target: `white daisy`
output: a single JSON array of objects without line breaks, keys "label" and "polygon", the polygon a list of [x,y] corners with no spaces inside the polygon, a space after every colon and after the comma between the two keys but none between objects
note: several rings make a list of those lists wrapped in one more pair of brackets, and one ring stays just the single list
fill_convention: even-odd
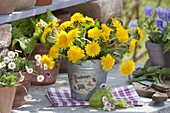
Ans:
[{"label": "white daisy", "polygon": [[41,61],[37,61],[36,64],[36,66],[38,66],[42,65]]},{"label": "white daisy", "polygon": [[24,96],[24,100],[27,101],[31,100],[32,98],[33,97],[29,94],[28,94]]},{"label": "white daisy", "polygon": [[20,82],[24,81],[25,77],[26,76],[21,75],[19,79],[19,83]]},{"label": "white daisy", "polygon": [[111,111],[111,108],[107,106],[104,106],[103,109],[105,111]]},{"label": "white daisy", "polygon": [[44,69],[44,70],[48,70],[48,65],[46,63],[43,65]]},{"label": "white daisy", "polygon": [[13,51],[9,51],[8,53],[8,57],[11,59],[15,57],[15,53]]},{"label": "white daisy", "polygon": [[35,57],[35,58],[38,62],[42,60],[42,58],[40,54],[36,54]]},{"label": "white daisy", "polygon": [[37,81],[40,82],[41,82],[45,79],[43,75],[38,75],[37,77]]},{"label": "white daisy", "polygon": [[10,62],[8,65],[8,69],[13,70],[16,68],[16,64],[14,62]]},{"label": "white daisy", "polygon": [[103,104],[104,102],[108,102],[108,98],[106,96],[102,96],[102,100]]},{"label": "white daisy", "polygon": [[3,59],[5,63],[9,63],[10,60],[9,57],[4,57]]},{"label": "white daisy", "polygon": [[26,66],[27,67],[26,70],[28,74],[34,73],[33,72],[33,68],[29,68]]},{"label": "white daisy", "polygon": [[4,67],[6,67],[6,66],[5,62],[1,62],[2,69]]}]

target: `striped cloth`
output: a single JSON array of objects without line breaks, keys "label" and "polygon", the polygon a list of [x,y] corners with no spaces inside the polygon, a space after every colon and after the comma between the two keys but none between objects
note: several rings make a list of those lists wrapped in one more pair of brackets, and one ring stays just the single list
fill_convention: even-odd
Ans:
[{"label": "striped cloth", "polygon": [[[56,88],[48,88],[46,92],[46,95],[52,104],[52,105],[56,107],[61,106],[84,106],[89,105],[89,102],[87,101],[79,101],[71,99],[71,95],[69,90],[60,89]],[[136,91],[135,92],[135,88],[131,85],[128,85],[128,86],[116,88],[111,88],[113,92],[113,94],[117,100],[121,99],[122,98],[124,99],[126,103],[137,106],[142,106],[144,102],[142,100],[138,95]]]}]

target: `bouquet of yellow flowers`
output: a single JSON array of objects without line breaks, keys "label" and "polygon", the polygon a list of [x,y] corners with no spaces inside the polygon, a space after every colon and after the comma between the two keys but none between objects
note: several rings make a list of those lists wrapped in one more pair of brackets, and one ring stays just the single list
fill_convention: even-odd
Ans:
[{"label": "bouquet of yellow flowers", "polygon": [[[101,60],[102,69],[106,71],[110,70],[114,64],[116,60],[120,61],[123,57],[125,55],[130,56],[133,52],[135,48],[136,42],[138,42],[142,40],[143,36],[141,29],[138,27],[134,27],[136,28],[132,30],[128,29],[130,30],[124,28],[119,20],[115,18],[111,18],[105,23],[100,23],[99,21],[87,16],[85,17],[80,13],[76,13],[71,17],[70,21],[66,21],[62,23],[59,25],[55,24],[56,26],[56,36],[54,40],[55,44],[51,47],[48,55],[43,55],[42,58],[43,63],[41,64],[45,64],[50,69],[52,69],[54,65],[55,64],[54,59],[63,59],[61,58],[67,59],[73,63],[76,64],[80,64],[88,60],[98,59],[102,59]],[[134,69],[134,64],[133,60],[129,60],[122,62],[122,64],[119,70],[123,73],[121,74],[127,75],[131,73]],[[49,36],[50,32],[44,31],[46,34],[42,37],[44,42],[47,42],[46,41],[44,36]]]}]

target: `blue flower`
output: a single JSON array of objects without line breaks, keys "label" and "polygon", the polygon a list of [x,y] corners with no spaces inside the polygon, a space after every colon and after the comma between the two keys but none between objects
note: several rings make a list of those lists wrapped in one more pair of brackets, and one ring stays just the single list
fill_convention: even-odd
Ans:
[{"label": "blue flower", "polygon": [[170,20],[170,9],[168,9],[166,14],[166,18],[169,22]]},{"label": "blue flower", "polygon": [[151,17],[153,15],[153,11],[154,7],[151,5],[147,6],[146,5],[143,9],[144,11],[144,15],[145,13],[146,17]]},{"label": "blue flower", "polygon": [[160,8],[162,7],[158,7],[156,8],[157,16],[159,16],[160,19],[165,19],[166,17],[166,13],[167,13],[166,9]]},{"label": "blue flower", "polygon": [[136,19],[132,21],[133,20],[131,20],[128,25],[132,30],[136,27],[138,27],[138,20]]},{"label": "blue flower", "polygon": [[158,18],[155,18],[155,22],[157,27],[163,32],[161,33],[165,33],[167,26],[167,22],[162,19]]}]

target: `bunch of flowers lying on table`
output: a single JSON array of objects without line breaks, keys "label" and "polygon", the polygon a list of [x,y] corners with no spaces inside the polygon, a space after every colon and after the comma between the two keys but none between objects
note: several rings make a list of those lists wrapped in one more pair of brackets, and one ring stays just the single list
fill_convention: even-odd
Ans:
[{"label": "bunch of flowers lying on table", "polygon": [[146,15],[145,24],[145,28],[147,33],[148,33],[150,41],[153,43],[161,44],[165,44],[164,51],[165,52],[167,52],[170,48],[170,37],[169,39],[170,35],[170,9],[167,10],[167,9],[160,7],[160,6],[156,8],[156,14],[154,14],[154,8],[151,4],[150,6],[146,6],[142,9],[144,9],[144,14]]},{"label": "bunch of flowers lying on table", "polygon": [[[135,48],[136,42],[140,42],[142,40],[143,36],[141,29],[137,27],[136,26],[134,30],[129,30],[124,28],[119,20],[115,18],[111,18],[105,23],[101,23],[97,20],[93,20],[93,18],[86,16],[85,18],[83,14],[78,13],[76,13],[72,16],[70,21],[66,21],[64,22],[60,25],[55,24],[56,26],[57,31],[56,36],[54,40],[55,44],[51,47],[48,55],[44,55],[43,57],[47,59],[48,57],[49,62],[45,62],[42,64],[46,64],[46,65],[50,70],[54,65],[54,59],[63,59],[61,58],[67,59],[71,62],[75,64],[80,64],[88,60],[100,59],[103,70],[107,71],[110,70],[117,60],[120,61],[123,57],[124,55],[129,56],[132,54]],[[130,60],[124,61],[123,61],[121,67],[120,65],[120,70],[122,74],[127,75],[131,73],[134,69],[134,64],[133,60],[128,59]],[[47,33],[43,35],[42,40],[46,43],[49,38],[52,30],[47,29],[43,32]],[[52,25],[51,23],[51,25],[47,25],[48,27]]]},{"label": "bunch of flowers lying on table", "polygon": [[[30,61],[24,57],[21,57],[17,54],[20,52],[22,52],[17,50],[15,52],[13,51],[9,51],[6,56],[2,57],[0,57],[0,87],[9,86],[13,86],[22,85],[21,83],[23,82],[26,76],[22,74],[24,73],[22,72],[25,72],[29,74],[33,74],[33,75],[37,76],[37,81],[41,82],[42,81],[44,76],[38,75],[35,73],[33,68],[34,68],[31,61]],[[25,96],[25,98],[26,100],[31,99],[31,95],[29,94]],[[9,79],[10,79],[11,82],[7,82],[5,79],[5,77]],[[24,88],[24,86],[22,87],[25,89],[26,93],[28,93],[26,89],[27,88]]]}]

